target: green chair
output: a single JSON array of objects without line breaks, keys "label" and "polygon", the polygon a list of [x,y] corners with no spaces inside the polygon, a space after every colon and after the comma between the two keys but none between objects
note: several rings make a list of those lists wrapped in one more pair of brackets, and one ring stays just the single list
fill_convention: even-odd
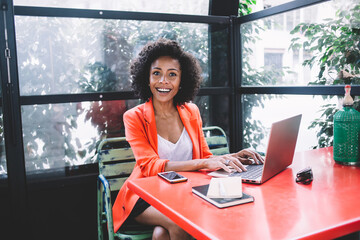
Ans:
[{"label": "green chair", "polygon": [[152,237],[153,227],[136,224],[132,225],[126,225],[126,228],[121,227],[118,232],[114,233],[113,226],[112,204],[119,190],[134,168],[135,162],[132,150],[123,136],[118,138],[111,138],[102,140],[99,144],[97,150],[97,158],[99,166],[99,173],[97,186],[98,204],[97,208],[98,216],[98,240],[108,239],[112,240],[115,239],[134,240],[151,239]]},{"label": "green chair", "polygon": [[[98,212],[98,240],[109,239],[111,240],[116,239],[132,240],[151,239],[153,230],[151,226],[147,227],[142,225],[127,225],[126,228],[121,228],[118,232],[114,233],[113,228],[112,209],[112,205],[117,193],[134,168],[135,162],[134,156],[129,144],[124,137],[120,137],[116,138],[110,138],[102,140],[97,147],[97,158],[99,166],[99,173],[97,186],[98,202],[97,210]],[[203,129],[205,137],[211,152],[215,155],[220,155],[229,153],[229,151],[226,134],[221,128],[214,126],[209,127],[204,127]]]},{"label": "green chair", "polygon": [[210,149],[213,155],[219,155],[228,154],[230,153],[226,134],[225,133],[220,127],[214,126],[210,126],[208,127],[204,127],[203,130],[205,138]]}]

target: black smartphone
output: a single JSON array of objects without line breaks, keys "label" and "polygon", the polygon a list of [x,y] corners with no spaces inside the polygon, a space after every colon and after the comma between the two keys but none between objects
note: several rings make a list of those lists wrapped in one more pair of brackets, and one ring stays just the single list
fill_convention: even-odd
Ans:
[{"label": "black smartphone", "polygon": [[162,177],[162,178],[171,183],[176,183],[180,182],[187,181],[187,178],[179,174],[174,171],[167,171],[169,172],[164,172],[158,173],[158,176]]}]

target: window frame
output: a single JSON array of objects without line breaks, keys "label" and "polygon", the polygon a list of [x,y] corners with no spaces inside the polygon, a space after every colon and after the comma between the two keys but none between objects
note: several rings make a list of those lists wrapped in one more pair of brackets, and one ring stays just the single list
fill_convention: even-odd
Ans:
[{"label": "window frame", "polygon": [[[229,28],[228,45],[229,43],[230,83],[228,87],[206,87],[200,89],[199,96],[228,95],[230,99],[230,151],[236,151],[243,147],[242,138],[243,120],[241,99],[243,94],[287,94],[310,95],[343,95],[343,86],[242,86],[241,41],[240,25],[255,20],[325,2],[330,0],[297,0],[241,17],[234,16],[237,11],[221,11],[217,8],[211,6],[237,5],[239,1],[231,0],[224,1],[216,0],[210,1],[210,16],[138,12],[75,9],[19,6],[13,6],[12,0],[6,0],[1,3],[0,30],[3,34],[7,29],[8,47],[2,33],[0,40],[0,49],[10,49],[11,57],[8,69],[5,55],[0,53],[0,58],[2,93],[0,101],[4,116],[4,128],[8,178],[0,181],[1,185],[10,191],[10,201],[14,219],[26,226],[28,213],[27,204],[27,184],[22,134],[21,106],[26,105],[63,103],[89,101],[137,99],[132,91],[87,93],[77,94],[71,94],[24,96],[20,96],[19,91],[14,16],[70,17],[154,21],[164,21],[215,24],[224,24]],[[39,176],[39,181],[46,182],[51,173],[45,173]],[[351,88],[353,94],[360,95],[360,86],[355,86]],[[227,13],[227,16],[215,16]],[[82,176],[89,177],[88,172]],[[13,81],[8,81],[8,75]],[[70,179],[75,177],[70,175]]]}]

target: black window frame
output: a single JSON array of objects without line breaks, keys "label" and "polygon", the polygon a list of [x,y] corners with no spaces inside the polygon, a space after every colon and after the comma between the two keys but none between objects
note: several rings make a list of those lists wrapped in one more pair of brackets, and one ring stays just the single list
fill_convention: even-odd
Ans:
[{"label": "black window frame", "polygon": [[[89,164],[85,173],[81,171],[77,173],[70,174],[64,178],[63,176],[57,176],[56,172],[49,171],[45,171],[35,176],[35,183],[30,186],[26,174],[22,132],[21,106],[41,104],[49,104],[91,101],[99,101],[137,99],[132,91],[87,93],[75,94],[65,94],[20,96],[16,48],[15,24],[14,20],[15,16],[67,17],[74,18],[89,18],[110,19],[175,22],[199,23],[225,25],[228,29],[230,22],[230,16],[217,16],[217,14],[222,13],[221,8],[214,8],[210,7],[208,16],[159,13],[116,11],[44,7],[14,6],[12,0],[1,0],[0,31],[2,33],[6,32],[7,39],[0,37],[0,49],[6,49],[6,53],[10,53],[11,57],[7,58],[5,55],[1,55],[0,60],[2,87],[2,95],[0,101],[0,106],[3,110],[4,120],[4,130],[7,166],[7,178],[0,179],[0,190],[9,192],[9,196],[11,216],[10,222],[14,223],[13,226],[24,226],[23,237],[27,237],[26,232],[30,233],[29,225],[30,217],[28,195],[28,191],[40,188],[36,185],[39,183],[46,188],[51,188],[58,185],[71,184],[74,182],[84,181],[91,175],[97,175],[97,164]],[[207,87],[201,89],[197,96],[228,95],[232,94],[230,87]],[[233,6],[237,6],[236,0],[225,0]],[[219,3],[219,1],[210,1],[210,5],[215,3]],[[69,169],[75,172],[82,168]],[[49,178],[55,178],[55,180],[49,182]],[[229,82],[234,81],[229,78]],[[224,6],[230,6],[226,3]]]}]

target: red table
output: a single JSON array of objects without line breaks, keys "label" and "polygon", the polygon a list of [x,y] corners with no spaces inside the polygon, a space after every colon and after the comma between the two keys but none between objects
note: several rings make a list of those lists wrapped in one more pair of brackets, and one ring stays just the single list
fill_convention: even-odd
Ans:
[{"label": "red table", "polygon": [[[166,182],[158,177],[152,177],[130,181],[128,187],[157,209],[170,218],[190,234],[197,239],[317,239],[329,239],[339,237],[360,230],[360,167],[345,166],[335,163],[332,157],[332,147],[309,151],[296,153],[293,164],[288,168],[273,178],[261,185],[243,184],[243,191],[255,196],[255,202],[223,209],[219,209],[191,192],[191,187],[209,183],[210,177],[200,172],[182,172],[189,180],[183,183],[171,184]],[[312,168],[314,176],[313,182],[309,185],[296,184],[294,180],[296,172],[308,166]]]}]

